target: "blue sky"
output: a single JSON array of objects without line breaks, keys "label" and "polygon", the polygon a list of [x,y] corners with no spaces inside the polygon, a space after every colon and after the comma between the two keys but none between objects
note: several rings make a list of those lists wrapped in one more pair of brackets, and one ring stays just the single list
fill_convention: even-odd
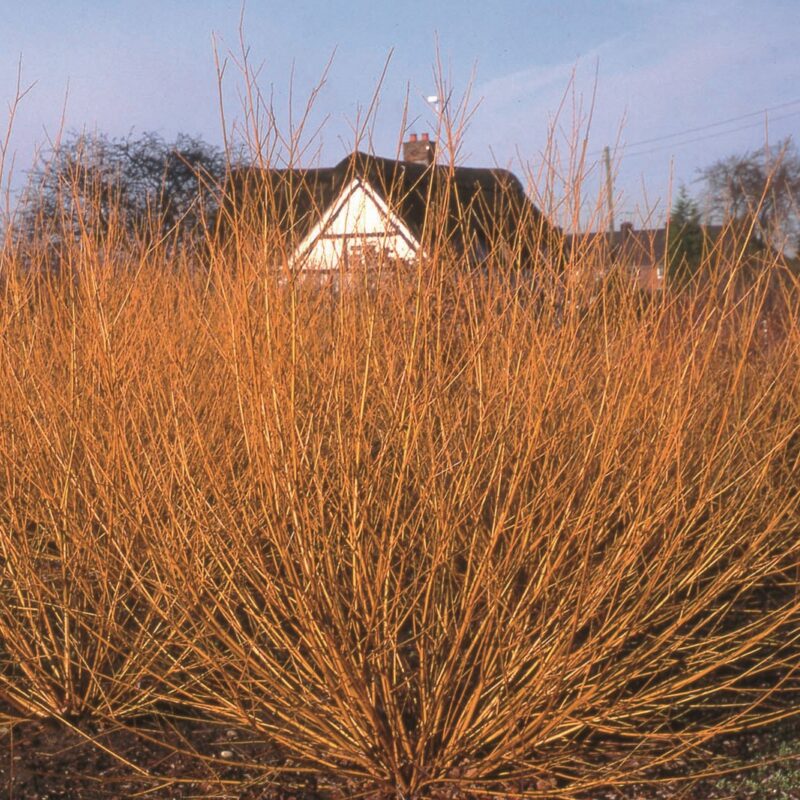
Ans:
[{"label": "blue sky", "polygon": [[[672,187],[684,180],[696,192],[695,171],[715,158],[764,145],[766,120],[770,141],[796,134],[800,126],[800,5],[797,0],[674,0],[545,0],[391,2],[297,0],[293,3],[249,0],[244,11],[244,33],[263,93],[273,99],[279,126],[287,130],[290,76],[296,110],[301,109],[333,53],[333,62],[310,119],[310,128],[326,121],[308,151],[324,163],[334,163],[353,147],[353,123],[368,105],[387,58],[391,55],[372,132],[372,147],[381,155],[396,153],[407,92],[411,127],[419,131],[436,127],[435,114],[422,97],[436,91],[433,75],[437,50],[456,99],[472,81],[471,99],[478,106],[465,133],[459,159],[471,165],[497,164],[537,176],[548,135],[554,125],[558,139],[569,140],[576,120],[584,121],[595,96],[587,149],[595,161],[604,145],[618,145],[616,164],[617,217],[637,222],[662,216]],[[87,128],[115,135],[155,130],[170,138],[180,131],[222,141],[211,35],[216,35],[221,56],[238,52],[241,3],[227,0],[30,0],[23,4],[5,0],[0,38],[0,100],[13,98],[18,57],[22,56],[23,82],[36,84],[19,109],[13,138],[18,182],[37,147],[58,133],[63,108],[67,130]],[[239,78],[231,62],[224,78],[227,122],[240,118]],[[771,113],[636,147],[630,145],[777,106]],[[599,172],[593,171],[585,187],[589,197],[597,192]]]}]

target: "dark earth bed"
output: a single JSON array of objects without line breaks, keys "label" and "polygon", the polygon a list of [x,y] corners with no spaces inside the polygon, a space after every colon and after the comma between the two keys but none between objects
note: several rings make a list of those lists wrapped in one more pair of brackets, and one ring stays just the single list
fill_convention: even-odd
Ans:
[{"label": "dark earth bed", "polygon": [[[269,779],[270,765],[278,762],[279,754],[242,731],[197,719],[159,717],[138,720],[125,727],[95,722],[72,726],[48,721],[33,721],[0,726],[0,800],[92,800],[139,797],[178,800],[193,798],[232,798],[270,800],[302,800],[354,796],[356,787],[331,793],[317,791],[314,777],[285,778],[285,788],[276,789]],[[642,800],[660,798],[715,799],[734,798],[800,800],[800,723],[784,723],[756,733],[741,734],[714,742],[709,756],[729,758],[747,770],[689,785],[685,782],[665,782],[649,788],[642,785],[595,791],[584,798]],[[769,760],[765,766],[752,766]]]}]

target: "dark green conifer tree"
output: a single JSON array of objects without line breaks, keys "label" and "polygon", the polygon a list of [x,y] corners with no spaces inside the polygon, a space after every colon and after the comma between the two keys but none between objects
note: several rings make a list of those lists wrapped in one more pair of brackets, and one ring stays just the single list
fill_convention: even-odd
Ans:
[{"label": "dark green conifer tree", "polygon": [[684,285],[696,278],[703,260],[705,245],[705,233],[700,221],[700,213],[697,204],[689,195],[686,186],[681,185],[672,209],[668,229],[667,260],[667,273],[670,284]]}]

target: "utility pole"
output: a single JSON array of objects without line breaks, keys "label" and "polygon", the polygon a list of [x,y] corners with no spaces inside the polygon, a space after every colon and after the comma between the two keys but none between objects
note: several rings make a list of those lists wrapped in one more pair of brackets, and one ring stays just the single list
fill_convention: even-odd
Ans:
[{"label": "utility pole", "polygon": [[609,217],[609,231],[613,234],[615,230],[614,211],[613,188],[610,153],[610,149],[607,145],[604,149],[604,160],[606,172],[606,182],[607,198]]}]

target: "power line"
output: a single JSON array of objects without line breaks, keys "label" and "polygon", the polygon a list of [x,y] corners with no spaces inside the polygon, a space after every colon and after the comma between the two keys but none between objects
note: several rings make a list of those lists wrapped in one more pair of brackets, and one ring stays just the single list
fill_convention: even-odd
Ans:
[{"label": "power line", "polygon": [[[731,124],[732,123],[795,106],[800,104],[800,99],[794,100],[733,117],[680,131],[625,144],[616,149],[618,153],[632,148],[676,138]],[[591,157],[604,154],[601,149],[586,154]],[[734,130],[740,130],[762,124],[759,122],[752,125],[742,127]],[[723,135],[734,131],[722,131],[716,135]],[[702,138],[714,138],[712,135]],[[778,119],[786,118],[783,116]]]},{"label": "power line", "polygon": [[772,111],[776,111],[800,104],[800,99],[791,101],[744,114],[724,120],[688,129],[681,132],[668,134],[623,145],[621,149],[627,149],[670,139],[703,131],[712,128],[726,125],[746,119],[767,114]]},{"label": "power line", "polygon": [[[631,153],[625,153],[625,158],[632,158],[666,150],[672,148],[716,138],[741,131],[759,127],[764,123],[756,122],[730,129],[670,144],[662,145],[642,151]],[[800,115],[800,110],[793,112],[770,119],[770,123],[778,122],[795,116]]]}]

